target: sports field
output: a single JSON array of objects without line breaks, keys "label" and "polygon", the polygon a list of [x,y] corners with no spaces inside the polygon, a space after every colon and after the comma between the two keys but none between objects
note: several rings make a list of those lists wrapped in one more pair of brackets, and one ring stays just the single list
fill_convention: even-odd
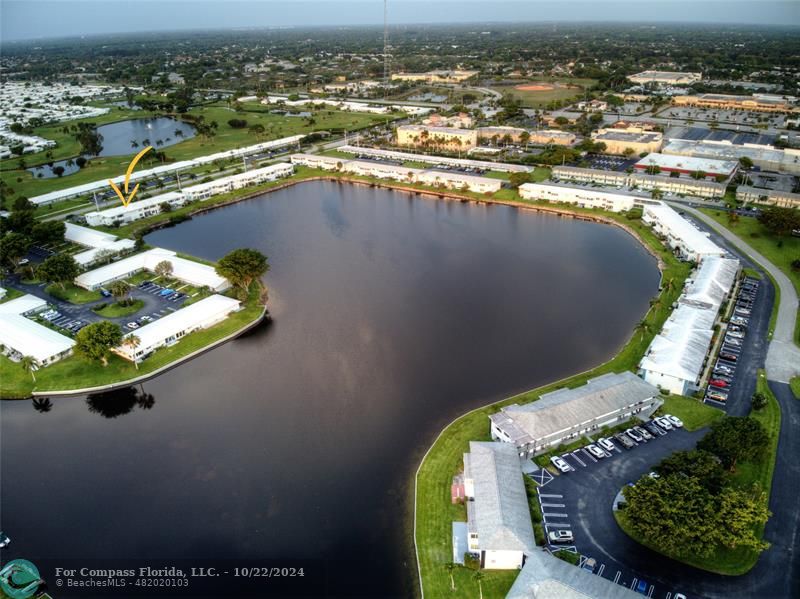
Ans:
[{"label": "sports field", "polygon": [[492,86],[492,88],[504,94],[510,94],[520,99],[523,106],[531,108],[541,108],[554,101],[568,101],[580,97],[585,91],[597,82],[591,79],[547,78],[524,82],[514,85],[504,85]]}]

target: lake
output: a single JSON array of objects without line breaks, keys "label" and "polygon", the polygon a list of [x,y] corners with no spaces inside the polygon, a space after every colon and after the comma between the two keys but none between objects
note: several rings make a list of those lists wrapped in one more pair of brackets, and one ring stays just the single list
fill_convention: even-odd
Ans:
[{"label": "lake", "polygon": [[[540,214],[509,207],[450,202],[388,190],[330,182],[309,182],[217,210],[146,236],[147,243],[215,260],[237,247],[255,247],[269,256],[270,308],[274,321],[132,390],[91,398],[58,398],[46,414],[35,411],[30,402],[1,402],[2,529],[14,540],[3,558],[23,557],[48,565],[78,558],[126,567],[157,559],[228,560],[225,564],[270,560],[306,564],[330,595],[408,597],[417,577],[406,529],[412,476],[424,452],[444,425],[468,410],[602,363],[626,342],[657,291],[659,276],[655,260],[632,237],[617,227]],[[260,596],[301,592],[300,581],[291,587],[262,586]]]},{"label": "lake", "polygon": [[[102,149],[98,156],[102,157],[131,155],[136,153],[148,145],[153,146],[154,150],[161,150],[195,136],[196,130],[192,125],[169,117],[158,117],[154,118],[130,119],[98,126],[96,131],[103,136]],[[74,162],[73,158],[53,162],[52,166],[45,164],[26,169],[37,178],[53,178],[59,176],[52,170],[59,166],[64,167],[63,177],[78,171],[79,167]],[[97,157],[92,155],[84,155],[88,160]]]}]

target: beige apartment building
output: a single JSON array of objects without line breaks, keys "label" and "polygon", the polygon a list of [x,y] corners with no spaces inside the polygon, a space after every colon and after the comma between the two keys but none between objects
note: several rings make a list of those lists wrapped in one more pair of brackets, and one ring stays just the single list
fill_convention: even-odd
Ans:
[{"label": "beige apartment building", "polygon": [[758,203],[772,205],[787,208],[800,208],[800,193],[794,193],[786,191],[764,189],[741,185],[737,188],[736,195],[737,200],[747,203]]},{"label": "beige apartment building", "polygon": [[686,95],[673,97],[673,106],[685,106],[726,110],[742,110],[762,112],[800,112],[800,108],[795,105],[792,98],[767,94],[754,94],[750,96],[706,93],[694,96]]},{"label": "beige apartment building", "polygon": [[396,73],[392,74],[391,79],[395,81],[423,82],[428,83],[460,83],[469,79],[478,74],[478,71],[462,70],[455,70],[451,71],[441,70],[435,70],[422,73]]},{"label": "beige apartment building", "polygon": [[474,129],[466,129],[417,125],[401,125],[396,130],[397,144],[401,146],[418,147],[431,147],[455,151],[472,149],[478,145],[478,131]]},{"label": "beige apartment building", "polygon": [[646,152],[658,152],[661,148],[663,141],[663,136],[660,132],[647,130],[638,126],[631,126],[626,128],[602,128],[592,133],[591,137],[594,142],[603,142],[606,146],[604,153],[621,155],[630,149],[636,155]]}]

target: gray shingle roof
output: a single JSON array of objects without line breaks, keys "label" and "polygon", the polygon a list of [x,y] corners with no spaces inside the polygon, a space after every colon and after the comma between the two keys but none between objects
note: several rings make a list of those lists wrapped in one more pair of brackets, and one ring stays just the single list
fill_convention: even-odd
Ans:
[{"label": "gray shingle roof", "polygon": [[473,480],[475,498],[468,511],[470,529],[478,532],[479,547],[483,550],[509,550],[532,551],[535,547],[532,523],[518,455],[514,447],[505,443],[472,441],[470,445],[470,453],[465,455],[465,477]]},{"label": "gray shingle roof", "polygon": [[570,429],[579,424],[651,398],[659,394],[658,389],[630,372],[626,371],[621,373],[609,373],[590,380],[584,385],[575,389],[561,389],[545,394],[537,401],[521,405],[513,404],[490,416],[491,421],[508,434],[517,446]]}]

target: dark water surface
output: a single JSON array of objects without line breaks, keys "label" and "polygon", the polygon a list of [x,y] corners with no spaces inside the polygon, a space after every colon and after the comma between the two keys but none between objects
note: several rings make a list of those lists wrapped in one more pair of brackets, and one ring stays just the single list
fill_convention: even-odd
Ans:
[{"label": "dark water surface", "polygon": [[14,540],[5,557],[49,558],[272,558],[321,560],[330,595],[409,596],[416,577],[404,528],[409,482],[422,454],[444,424],[471,408],[596,365],[612,355],[627,339],[658,287],[656,260],[619,228],[516,210],[426,199],[398,192],[315,181],[227,207],[147,236],[148,243],[215,260],[236,247],[251,246],[268,254],[272,267],[268,277],[274,322],[142,385],[140,393],[152,394],[152,408],[143,410],[134,394],[119,393],[110,398],[54,400],[51,412],[37,413],[28,402],[2,402],[2,528]]}]

